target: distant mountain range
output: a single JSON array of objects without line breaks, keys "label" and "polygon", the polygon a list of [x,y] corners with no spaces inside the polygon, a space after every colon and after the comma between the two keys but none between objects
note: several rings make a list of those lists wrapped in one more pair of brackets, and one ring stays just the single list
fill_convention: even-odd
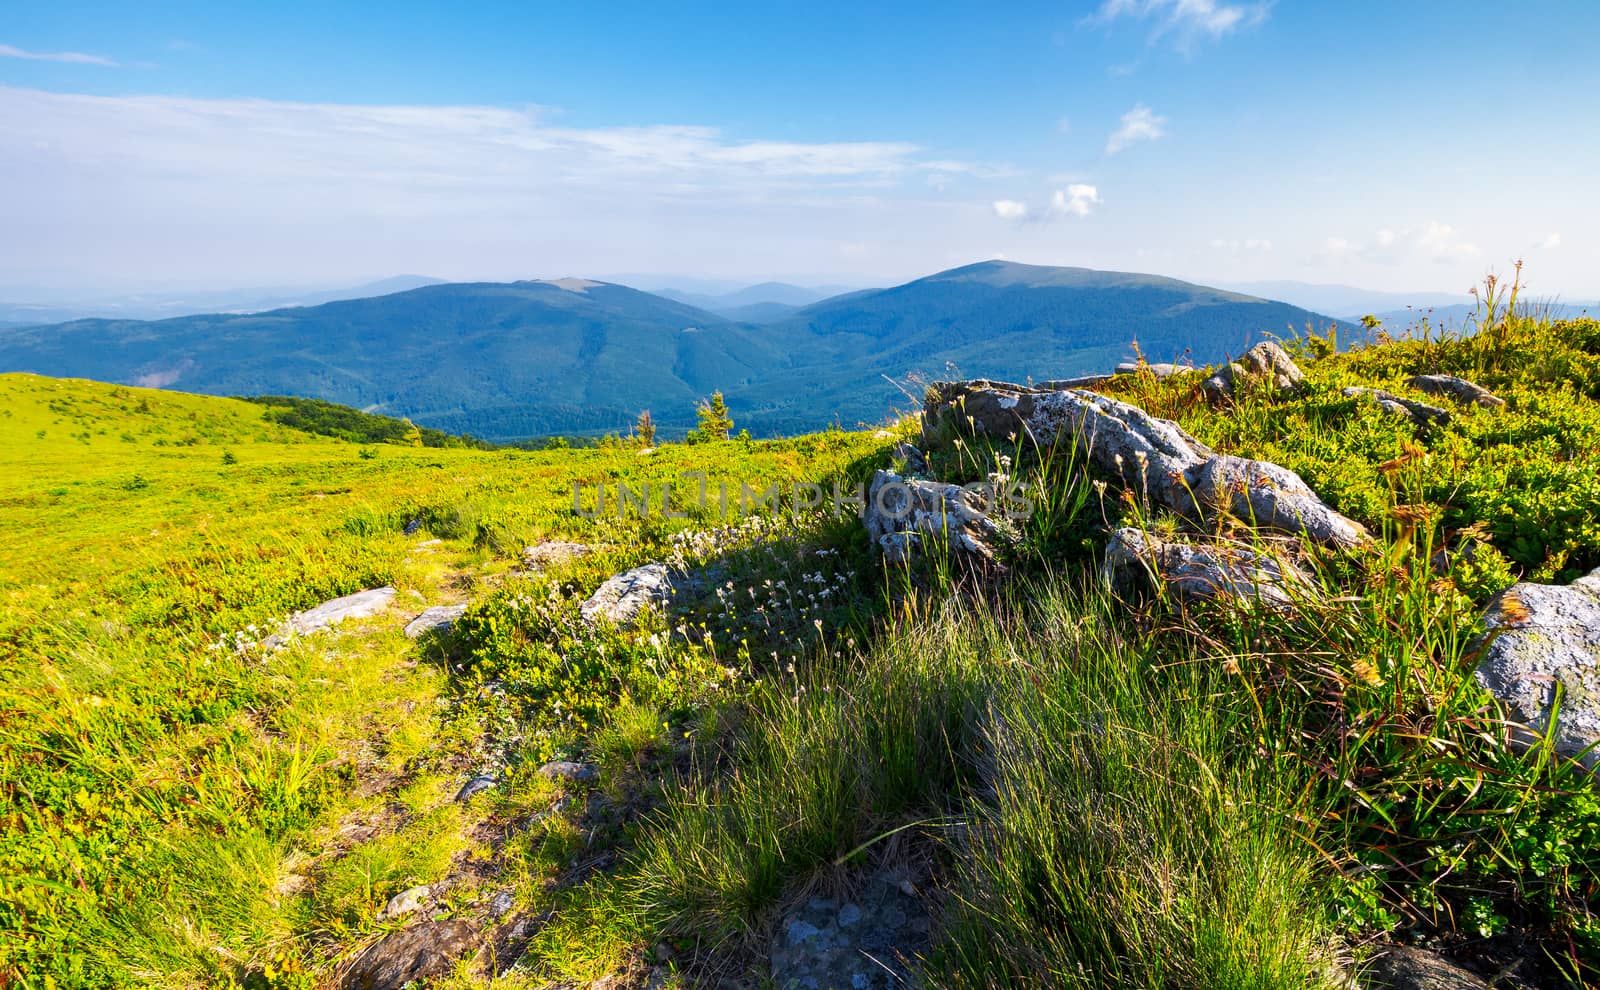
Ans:
[{"label": "distant mountain range", "polygon": [[31,301],[0,302],[0,324],[38,325],[87,318],[156,319],[201,313],[249,313],[294,306],[309,306],[332,301],[380,296],[427,285],[442,284],[442,280],[423,276],[404,275],[342,287],[264,287],[227,290],[189,290],[81,298],[71,302],[51,298],[55,295],[45,290],[0,287],[0,297],[33,297]]},{"label": "distant mountain range", "polygon": [[24,371],[218,394],[280,394],[321,398],[412,420],[422,425],[494,439],[626,430],[640,410],[649,408],[664,432],[692,426],[694,402],[717,388],[726,392],[736,420],[760,436],[877,420],[921,401],[912,377],[1054,378],[1106,369],[1138,350],[1153,361],[1191,358],[1199,364],[1239,353],[1264,333],[1282,334],[1332,321],[1296,306],[1156,276],[992,261],[947,271],[892,288],[856,291],[802,304],[808,289],[771,285],[704,300],[735,314],[752,306],[786,307],[764,319],[732,317],[662,295],[585,279],[436,284],[378,296],[244,314],[223,313],[155,320],[92,319],[0,330],[0,371]]},{"label": "distant mountain range", "polygon": [[721,294],[708,294],[662,289],[657,294],[712,312],[732,320],[762,324],[779,322],[806,306],[851,291],[847,286],[803,287],[780,282],[766,282]]},{"label": "distant mountain range", "polygon": [[[1318,312],[1338,314],[1342,325],[1358,324],[1364,315],[1375,315],[1392,331],[1400,331],[1417,324],[1425,317],[1432,326],[1459,329],[1464,328],[1480,309],[1470,295],[1426,292],[1381,292],[1342,285],[1279,280],[1226,284],[1227,288],[1253,295],[1280,300]],[[1522,304],[1541,311],[1547,309],[1552,318],[1571,318],[1600,313],[1600,301],[1548,300],[1535,295],[1523,299]]]}]

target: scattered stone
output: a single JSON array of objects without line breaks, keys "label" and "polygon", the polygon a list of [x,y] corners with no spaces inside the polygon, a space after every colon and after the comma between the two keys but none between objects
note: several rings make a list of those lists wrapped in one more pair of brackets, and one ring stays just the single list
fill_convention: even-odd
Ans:
[{"label": "scattered stone", "polygon": [[522,559],[525,566],[536,569],[540,569],[553,565],[562,563],[585,556],[593,552],[593,548],[583,543],[555,541],[547,541],[525,548],[522,553]]},{"label": "scattered stone", "polygon": [[1411,386],[1429,394],[1443,395],[1464,404],[1473,404],[1486,409],[1496,409],[1506,406],[1505,401],[1475,383],[1457,377],[1445,375],[1418,375],[1408,380]]},{"label": "scattered stone", "polygon": [[1132,527],[1117,530],[1109,541],[1101,570],[1102,579],[1116,592],[1125,593],[1143,580],[1153,581],[1171,590],[1179,600],[1194,601],[1227,599],[1247,603],[1258,602],[1274,609],[1285,609],[1316,594],[1308,574],[1271,556],[1227,544],[1200,546],[1163,541]]},{"label": "scattered stone", "polygon": [[607,621],[623,629],[632,628],[645,612],[663,610],[679,590],[680,585],[688,586],[682,577],[676,580],[665,564],[651,563],[613,576],[601,585],[579,608],[585,622]]},{"label": "scattered stone", "polygon": [[406,523],[403,528],[403,535],[408,536],[412,536],[421,530],[423,524],[420,518],[413,518]]},{"label": "scattered stone", "polygon": [[547,779],[574,782],[585,782],[593,780],[598,776],[598,769],[590,764],[568,761],[552,761],[540,766],[537,772]]},{"label": "scattered stone", "polygon": [[400,892],[389,899],[383,911],[383,916],[387,918],[396,918],[414,912],[424,906],[431,894],[431,888],[427,885],[419,885]]},{"label": "scattered stone", "polygon": [[466,801],[477,794],[498,786],[498,779],[491,775],[479,775],[472,778],[461,787],[454,798],[456,802]]},{"label": "scattered stone", "polygon": [[1520,745],[1532,745],[1548,733],[1553,715],[1556,724],[1553,748],[1562,756],[1575,757],[1592,770],[1600,769],[1600,753],[1593,749],[1600,740],[1600,572],[1600,568],[1566,587],[1523,582],[1515,585],[1492,600],[1485,618],[1487,632],[1477,676],[1480,683],[1506,706],[1509,716],[1519,724],[1511,738]]},{"label": "scattered stone", "polygon": [[430,539],[418,542],[412,549],[421,549],[434,547],[442,544],[443,540],[439,538],[430,538]]},{"label": "scattered stone", "polygon": [[927,945],[930,926],[929,915],[919,899],[905,894],[897,876],[885,871],[870,879],[858,897],[844,902],[831,898],[813,897],[785,917],[770,945],[772,983],[780,990],[878,990],[915,985],[906,963]]},{"label": "scattered stone", "polygon": [[1253,526],[1304,534],[1315,542],[1348,548],[1362,544],[1368,538],[1365,528],[1328,507],[1296,473],[1273,463],[1225,455],[1215,455],[1185,476],[1185,488],[1169,493],[1168,503],[1181,513],[1191,499],[1198,501],[1203,519],[1212,520],[1227,513]]},{"label": "scattered stone", "polygon": [[931,388],[923,421],[924,445],[947,443],[967,434],[996,438],[1024,438],[1044,450],[1070,439],[1097,468],[1119,477],[1131,491],[1176,513],[1212,524],[1227,514],[1253,524],[1303,534],[1317,542],[1348,548],[1366,542],[1366,529],[1327,506],[1294,472],[1272,463],[1216,454],[1173,422],[1153,417],[1136,406],[1083,390],[1044,391],[1015,385],[978,380],[958,383],[939,383]]},{"label": "scattered stone", "polygon": [[1305,380],[1302,372],[1283,348],[1274,341],[1262,341],[1249,349],[1237,361],[1224,365],[1202,383],[1202,389],[1214,398],[1232,398],[1242,383],[1269,388],[1273,394],[1293,394],[1301,389]]},{"label": "scattered stone", "polygon": [[356,958],[346,971],[340,984],[345,990],[400,990],[410,984],[443,974],[474,946],[477,934],[469,923],[457,921],[429,921],[392,934],[377,942]]},{"label": "scattered stone", "polygon": [[908,442],[901,442],[894,447],[891,452],[891,458],[897,464],[904,465],[904,474],[909,475],[921,475],[926,473],[927,469],[926,459],[920,450],[914,445]]},{"label": "scattered stone", "polygon": [[291,617],[287,624],[292,632],[305,635],[327,628],[350,619],[369,617],[385,610],[396,596],[396,589],[390,586],[362,591],[328,601]]},{"label": "scattered stone", "polygon": [[1342,395],[1351,398],[1369,397],[1385,410],[1393,414],[1405,417],[1418,425],[1426,425],[1430,423],[1447,424],[1450,418],[1449,412],[1441,408],[1401,397],[1381,389],[1353,386],[1342,389]]},{"label": "scattered stone", "polygon": [[924,540],[945,544],[957,559],[968,564],[993,565],[998,528],[990,513],[987,493],[953,484],[905,478],[889,471],[876,471],[869,489],[862,519],[869,537],[891,563],[908,563],[923,548]]},{"label": "scattered stone", "polygon": [[1473,974],[1449,962],[1437,954],[1409,947],[1392,946],[1386,948],[1370,961],[1364,973],[1368,986],[1385,990],[1488,990],[1489,985]]},{"label": "scattered stone", "polygon": [[1135,362],[1123,362],[1116,365],[1114,370],[1116,375],[1135,375],[1141,373],[1148,373],[1159,379],[1163,379],[1185,371],[1193,370],[1192,368],[1171,363],[1148,363],[1141,361]]},{"label": "scattered stone", "polygon": [[513,909],[515,902],[512,893],[508,891],[499,891],[493,895],[488,904],[488,912],[492,919],[498,920]]},{"label": "scattered stone", "polygon": [[408,638],[415,639],[430,631],[447,632],[456,620],[465,613],[467,606],[463,604],[430,606],[404,627],[404,633]]}]

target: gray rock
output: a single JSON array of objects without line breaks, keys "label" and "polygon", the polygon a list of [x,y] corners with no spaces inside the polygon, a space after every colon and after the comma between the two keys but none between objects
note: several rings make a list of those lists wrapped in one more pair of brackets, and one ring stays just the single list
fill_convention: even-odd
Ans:
[{"label": "gray rock", "polygon": [[632,628],[644,613],[651,611],[663,611],[676,594],[689,583],[680,576],[676,578],[665,564],[651,563],[613,576],[601,585],[580,607],[581,616],[590,624],[605,621],[624,629]]},{"label": "gray rock", "polygon": [[492,775],[480,775],[474,777],[465,783],[459,790],[453,800],[459,802],[466,801],[477,794],[497,786],[499,781]]},{"label": "gray rock", "polygon": [[1404,417],[1419,425],[1426,425],[1430,423],[1447,424],[1450,418],[1449,412],[1441,408],[1401,397],[1381,389],[1352,386],[1342,389],[1342,395],[1351,398],[1369,398],[1390,413]]},{"label": "gray rock", "polygon": [[540,766],[537,772],[546,779],[576,782],[585,782],[593,780],[598,776],[598,769],[592,765],[573,761],[552,761]]},{"label": "gray rock", "polygon": [[1391,946],[1376,954],[1366,967],[1364,973],[1368,986],[1385,990],[1488,990],[1488,984],[1473,974],[1451,963],[1434,953],[1409,947]]},{"label": "gray rock", "polygon": [[1345,547],[1355,547],[1368,539],[1365,528],[1328,507],[1296,473],[1273,463],[1218,454],[1185,475],[1185,487],[1167,500],[1179,510],[1187,497],[1198,500],[1202,516],[1211,521],[1225,513],[1254,526],[1305,534],[1316,542]]},{"label": "gray rock", "polygon": [[981,491],[952,484],[907,478],[882,470],[876,472],[869,487],[862,519],[870,539],[891,563],[910,562],[931,543],[945,545],[956,559],[967,564],[993,565],[998,528],[991,513],[990,499]]},{"label": "gray rock", "polygon": [[536,545],[525,548],[522,554],[522,559],[525,566],[536,570],[582,557],[594,552],[591,546],[580,543],[556,541],[545,541]]},{"label": "gray rock", "polygon": [[493,895],[488,904],[488,911],[492,919],[497,920],[511,911],[515,903],[513,895],[510,891],[499,891]]},{"label": "gray rock", "polygon": [[371,617],[387,609],[396,595],[396,588],[385,586],[375,589],[366,590],[331,600],[293,616],[288,621],[287,626],[295,633],[304,635],[327,628],[350,619]]},{"label": "gray rock", "polygon": [[431,894],[431,887],[427,885],[419,885],[400,892],[389,899],[383,911],[383,916],[387,918],[396,918],[414,912],[425,905]]},{"label": "gray rock", "polygon": [[901,442],[894,447],[891,452],[891,458],[898,464],[904,465],[904,474],[909,475],[917,475],[926,474],[927,466],[925,458],[921,451],[914,445],[908,442]]},{"label": "gray rock", "polygon": [[1409,384],[1420,391],[1431,394],[1443,395],[1463,404],[1474,404],[1487,409],[1497,409],[1505,406],[1505,401],[1480,386],[1461,378],[1447,375],[1416,375],[1409,380]]},{"label": "gray rock", "polygon": [[1194,369],[1172,363],[1147,363],[1139,361],[1137,362],[1123,362],[1116,365],[1114,370],[1116,375],[1132,375],[1142,373],[1149,373],[1160,380],[1182,372]]},{"label": "gray rock", "polygon": [[884,990],[919,985],[907,961],[928,946],[930,922],[926,909],[899,875],[886,871],[871,877],[857,896],[849,900],[814,897],[785,916],[769,947],[773,984],[781,990]]},{"label": "gray rock", "polygon": [[1259,603],[1278,611],[1316,596],[1315,586],[1303,571],[1274,557],[1227,544],[1203,546],[1163,541],[1132,527],[1116,531],[1109,542],[1101,570],[1102,579],[1117,592],[1126,592],[1143,580],[1154,581],[1167,588],[1180,600],[1195,601],[1226,599],[1243,603]]},{"label": "gray rock", "polygon": [[1366,542],[1366,529],[1327,506],[1294,472],[1271,463],[1217,454],[1172,422],[1153,417],[1136,406],[1082,390],[1043,391],[1010,384],[981,381],[936,384],[930,391],[923,419],[924,445],[947,443],[963,435],[1026,439],[1044,451],[1069,441],[1096,467],[1116,476],[1141,499],[1212,525],[1226,514],[1257,525],[1305,535],[1314,541],[1347,548]]},{"label": "gray rock", "polygon": [[1566,587],[1520,582],[1493,599],[1484,620],[1488,630],[1477,675],[1479,682],[1506,706],[1509,717],[1519,724],[1511,738],[1520,745],[1529,745],[1548,734],[1555,715],[1554,749],[1562,755],[1577,758],[1592,771],[1600,767],[1600,753],[1590,748],[1600,741],[1600,572],[1600,568]]},{"label": "gray rock", "polygon": [[404,627],[404,633],[408,638],[415,639],[430,631],[445,632],[463,615],[467,608],[465,604],[430,606]]},{"label": "gray rock", "polygon": [[1224,365],[1201,384],[1204,391],[1216,398],[1232,398],[1241,384],[1267,388],[1274,394],[1292,394],[1300,390],[1304,382],[1304,375],[1285,350],[1274,341],[1263,341],[1250,348],[1237,361]]},{"label": "gray rock", "polygon": [[352,961],[339,983],[344,990],[397,990],[410,984],[443,974],[460,958],[473,948],[477,940],[476,930],[465,921],[430,921],[393,933],[371,946]]},{"label": "gray rock", "polygon": [[421,530],[423,524],[421,520],[417,518],[413,518],[406,523],[403,528],[403,535],[408,536],[414,535]]}]

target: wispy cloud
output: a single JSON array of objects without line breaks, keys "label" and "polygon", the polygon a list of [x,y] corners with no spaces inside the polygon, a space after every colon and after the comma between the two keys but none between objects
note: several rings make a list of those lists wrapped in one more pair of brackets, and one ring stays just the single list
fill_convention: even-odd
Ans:
[{"label": "wispy cloud", "polygon": [[1215,0],[1104,0],[1097,12],[1086,20],[1091,24],[1109,24],[1124,18],[1149,23],[1151,44],[1168,38],[1180,50],[1189,51],[1200,41],[1215,41],[1239,29],[1259,24],[1267,19],[1272,5],[1271,0],[1247,3],[1219,2]]},{"label": "wispy cloud", "polygon": [[119,63],[107,57],[77,52],[33,52],[5,44],[0,44],[0,57],[37,61],[110,67],[118,67]]},{"label": "wispy cloud", "polygon": [[719,258],[727,269],[783,270],[773,258],[833,252],[836,243],[867,243],[887,229],[929,245],[970,205],[969,197],[937,192],[942,184],[978,183],[1006,168],[938,155],[908,141],[783,141],[733,136],[716,128],[679,124],[620,127],[575,127],[549,108],[328,104],[167,96],[95,96],[0,86],[0,158],[11,181],[0,184],[0,216],[31,235],[0,244],[0,270],[46,272],[67,264],[87,270],[182,271],[186,277],[269,264],[280,273],[355,264],[374,269],[517,273],[541,264],[560,272],[668,269],[692,258]]},{"label": "wispy cloud", "polygon": [[1109,136],[1105,151],[1107,155],[1117,154],[1133,144],[1142,141],[1156,140],[1164,136],[1167,119],[1154,113],[1150,108],[1142,104],[1139,104],[1122,116],[1119,128]]},{"label": "wispy cloud", "polygon": [[1378,229],[1367,241],[1358,241],[1339,236],[1327,237],[1323,243],[1323,256],[1333,259],[1357,257],[1376,264],[1393,264],[1404,261],[1424,261],[1442,265],[1461,263],[1478,257],[1483,253],[1478,245],[1464,236],[1452,226],[1435,220],[1420,226]]}]

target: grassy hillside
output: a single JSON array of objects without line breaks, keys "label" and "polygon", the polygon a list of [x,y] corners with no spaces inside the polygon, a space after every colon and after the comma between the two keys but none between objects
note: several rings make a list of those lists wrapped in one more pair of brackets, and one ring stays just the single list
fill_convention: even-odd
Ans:
[{"label": "grassy hillside", "polygon": [[[0,375],[0,523],[9,545],[0,579],[7,606],[0,621],[0,798],[0,973],[23,986],[214,985],[275,972],[268,985],[297,986],[383,929],[371,919],[383,900],[411,878],[487,848],[471,831],[490,810],[465,818],[450,801],[499,712],[440,708],[457,696],[447,671],[396,630],[425,605],[480,595],[517,567],[520,548],[557,533],[613,547],[574,570],[579,582],[663,548],[669,530],[690,525],[576,519],[571,512],[573,482],[676,480],[681,471],[706,471],[714,490],[720,479],[811,477],[843,469],[883,441],[839,434],[772,444],[710,444],[642,457],[633,449],[526,453],[349,444],[272,424],[254,403],[83,382]],[[334,596],[388,583],[401,589],[393,619],[327,640],[300,640],[269,656],[256,645],[282,616]],[[529,779],[518,803],[549,791]],[[525,884],[535,893],[544,874],[531,863]],[[401,534],[410,519],[426,524],[414,539]],[[407,810],[398,822],[383,816],[396,801]]]},{"label": "grassy hillside", "polygon": [[[322,986],[419,931],[469,931],[436,988],[766,986],[798,919],[855,904],[869,929],[891,915],[921,921],[898,966],[930,986],[1339,988],[1391,943],[1427,946],[1506,988],[1585,986],[1600,980],[1600,802],[1593,778],[1543,749],[1510,749],[1498,707],[1471,676],[1484,605],[1515,578],[1566,583],[1600,559],[1600,323],[1511,319],[1469,339],[1402,339],[1339,353],[1322,337],[1295,343],[1309,382],[1295,397],[1245,390],[1225,405],[1206,401],[1198,376],[1120,378],[1109,389],[1225,452],[1275,460],[1376,535],[1372,547],[1343,553],[1280,545],[1314,577],[1287,613],[1239,603],[1190,608],[1162,593],[1117,598],[1094,577],[1109,526],[1172,535],[1184,527],[1063,451],[976,442],[932,451],[931,471],[950,482],[1012,475],[1041,507],[1000,549],[1007,576],[967,574],[934,556],[910,568],[885,566],[853,520],[805,508],[723,520],[712,503],[679,519],[587,518],[572,511],[572,483],[659,482],[701,470],[717,481],[861,480],[913,426],[765,442],[533,452],[353,445],[268,423],[258,405],[87,383],[5,375],[0,520],[20,552],[5,558],[0,685],[0,969],[15,986]],[[669,561],[700,577],[666,612],[631,631],[581,622],[578,605],[609,574],[646,561]],[[1341,392],[1354,383],[1406,394],[1414,373],[1459,373],[1500,394],[1505,409],[1454,407],[1449,422],[1417,425]],[[335,595],[388,583],[400,590],[389,612],[268,651],[260,641],[281,616]],[[429,603],[469,604],[451,636],[407,641],[397,628]],[[520,548],[550,536],[596,545],[594,555],[526,574]],[[387,915],[390,897],[427,884],[424,912]],[[556,756],[595,767],[593,778],[540,772]],[[1250,526],[1233,520],[1211,536],[1262,548]],[[490,773],[484,793],[457,801],[463,783]]]},{"label": "grassy hillside", "polygon": [[233,395],[290,394],[317,398],[395,416],[453,433],[471,433],[491,439],[624,430],[642,408],[656,407],[658,421],[668,428],[693,425],[693,404],[716,388],[740,384],[779,359],[766,335],[670,300],[615,285],[569,281],[435,285],[385,296],[245,315],[189,316],[156,322],[89,320],[0,333],[0,368]]}]

